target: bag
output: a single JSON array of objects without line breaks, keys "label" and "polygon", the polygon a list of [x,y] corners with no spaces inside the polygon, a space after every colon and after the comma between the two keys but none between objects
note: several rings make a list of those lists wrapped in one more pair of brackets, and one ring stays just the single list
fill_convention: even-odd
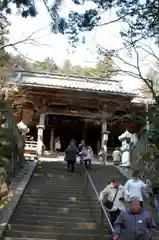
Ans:
[{"label": "bag", "polygon": [[106,208],[110,210],[111,209],[113,208],[114,202],[116,198],[119,188],[116,190],[116,191],[115,195],[112,201],[108,200],[106,200],[104,204],[103,204]]},{"label": "bag", "polygon": [[80,163],[81,158],[78,156],[76,158],[76,163]]}]

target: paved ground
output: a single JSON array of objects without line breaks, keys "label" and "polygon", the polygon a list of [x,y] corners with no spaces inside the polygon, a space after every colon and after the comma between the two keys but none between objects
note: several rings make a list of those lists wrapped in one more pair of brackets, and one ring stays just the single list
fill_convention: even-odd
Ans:
[{"label": "paved ground", "polygon": [[[57,157],[45,156],[40,158],[39,160],[42,161],[46,161],[51,162],[49,161],[53,162],[52,161],[58,162],[56,161],[63,162],[64,161],[64,157],[65,156],[61,155]],[[103,165],[103,162],[100,162],[95,156],[92,161],[92,164],[96,164]],[[111,162],[106,162],[106,165],[113,165],[113,163]],[[78,161],[77,162],[78,164]]]}]

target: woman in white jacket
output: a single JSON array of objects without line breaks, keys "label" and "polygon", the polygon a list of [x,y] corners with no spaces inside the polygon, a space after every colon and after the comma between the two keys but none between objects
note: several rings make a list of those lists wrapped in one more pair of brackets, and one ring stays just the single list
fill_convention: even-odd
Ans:
[{"label": "woman in white jacket", "polygon": [[[107,201],[112,202],[112,207],[111,209],[107,209],[110,213],[110,217],[112,225],[114,225],[114,223],[116,220],[121,210],[125,209],[124,198],[124,186],[120,184],[119,180],[117,179],[115,179],[111,181],[111,183],[106,186],[103,191],[101,191],[99,196],[99,200],[102,201],[106,208],[107,208],[106,204],[105,204]],[[105,195],[107,200],[106,199],[105,203],[103,202],[104,198]]]},{"label": "woman in white jacket", "polygon": [[88,169],[88,165],[90,170],[91,168],[91,163],[93,156],[93,151],[91,147],[89,146],[84,146],[81,153],[82,157],[82,159],[84,162],[86,168]]}]

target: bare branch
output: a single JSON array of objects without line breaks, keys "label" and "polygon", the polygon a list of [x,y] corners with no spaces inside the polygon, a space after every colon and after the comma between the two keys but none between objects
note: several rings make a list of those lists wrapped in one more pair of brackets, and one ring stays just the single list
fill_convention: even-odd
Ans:
[{"label": "bare branch", "polygon": [[[147,91],[151,92],[153,97],[156,98],[157,94],[156,96],[157,92],[156,85],[154,85],[154,80],[152,77],[148,76],[146,76],[146,74],[142,72],[141,68],[141,64],[142,60],[140,58],[141,50],[147,54],[149,56],[153,57],[156,62],[159,63],[159,57],[156,55],[154,50],[149,47],[146,47],[138,45],[132,41],[131,44],[132,49],[135,56],[135,62],[132,63],[132,58],[130,62],[129,60],[120,56],[118,51],[111,51],[107,50],[100,46],[100,47],[105,54],[106,57],[107,55],[113,57],[114,61],[114,64],[112,70],[111,68],[112,73],[110,74],[120,74],[130,76],[137,79],[141,80],[147,87],[148,88]],[[121,66],[122,64],[122,68]]]},{"label": "bare branch", "polygon": [[21,56],[28,61],[34,62],[34,60],[30,58],[29,58],[23,54],[18,50],[16,46],[13,46],[14,50]]},{"label": "bare branch", "polygon": [[12,47],[19,44],[23,43],[27,41],[35,41],[36,39],[37,38],[32,38],[35,34],[42,30],[46,28],[47,27],[42,27],[44,28],[41,28],[35,31],[25,38],[16,42],[5,44],[1,46],[0,47],[0,51],[1,51],[8,47]]},{"label": "bare branch", "polygon": [[97,26],[95,27],[100,27],[105,26],[118,22],[123,19],[126,15],[127,14],[124,15],[120,17],[115,19],[108,22],[103,23],[95,25]]},{"label": "bare branch", "polygon": [[159,56],[156,55],[154,51],[150,46],[146,45],[145,47],[147,48],[142,47],[144,46],[139,46],[137,47],[144,51],[148,53],[148,55],[154,56],[153,57],[157,60],[155,61],[159,62]]}]

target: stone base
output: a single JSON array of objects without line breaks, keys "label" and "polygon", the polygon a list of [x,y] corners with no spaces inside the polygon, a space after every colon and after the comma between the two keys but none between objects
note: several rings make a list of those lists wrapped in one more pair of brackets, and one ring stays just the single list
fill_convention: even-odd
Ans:
[{"label": "stone base", "polygon": [[116,165],[120,165],[120,161],[113,161],[113,164]]},{"label": "stone base", "polygon": [[129,165],[131,164],[127,163],[122,164],[121,162],[120,167],[124,167],[129,168],[131,166]]}]

